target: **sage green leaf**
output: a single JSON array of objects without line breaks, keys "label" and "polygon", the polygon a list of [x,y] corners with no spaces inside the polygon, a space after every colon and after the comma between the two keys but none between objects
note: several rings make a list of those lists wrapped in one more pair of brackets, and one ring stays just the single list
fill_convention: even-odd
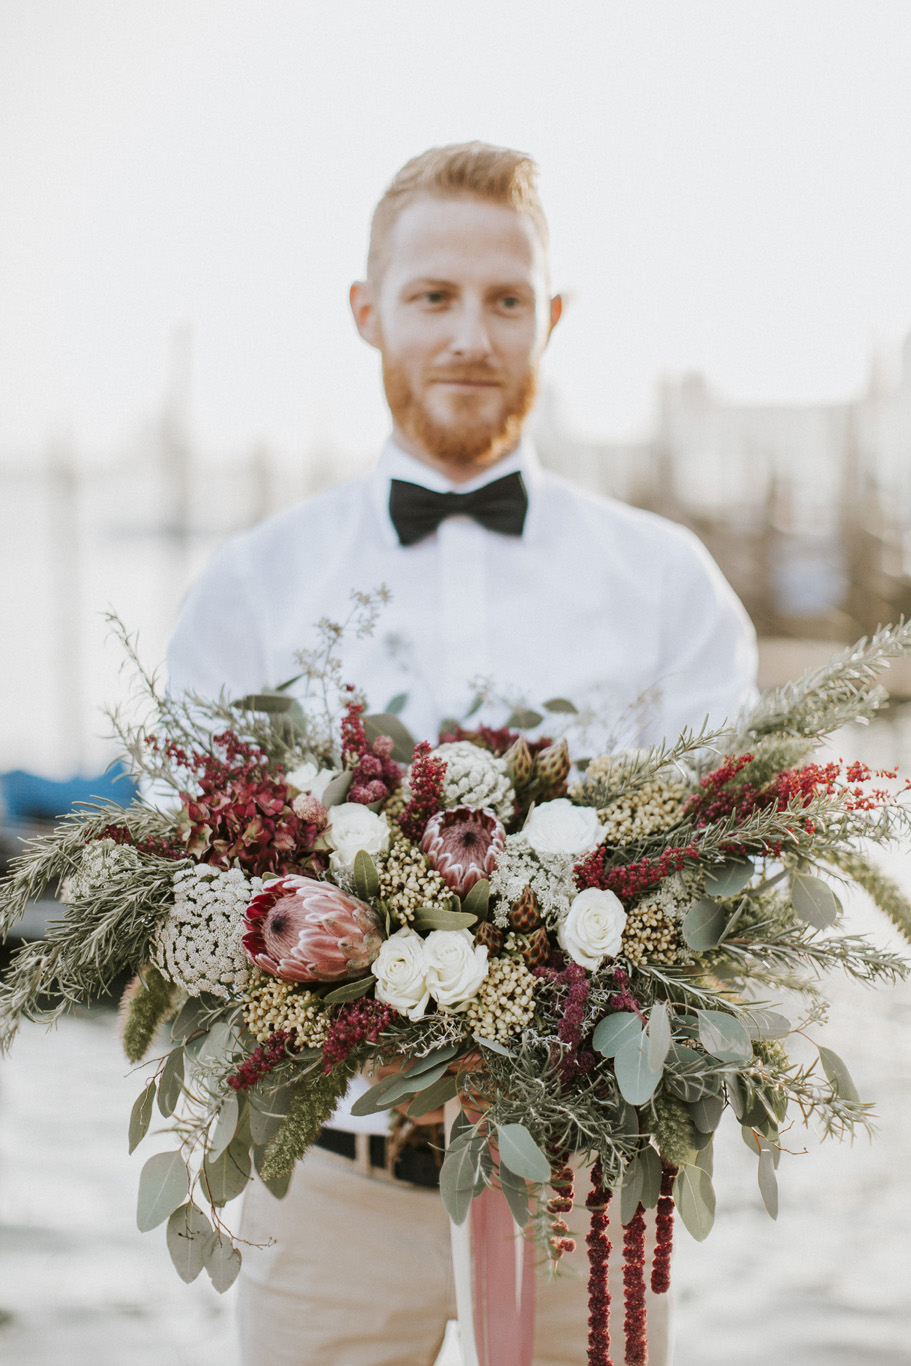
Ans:
[{"label": "sage green leaf", "polygon": [[502,1190],[510,1209],[514,1222],[523,1230],[528,1222],[529,1214],[529,1202],[527,1185],[524,1179],[516,1175],[501,1159],[499,1169],[499,1177]]},{"label": "sage green leaf", "polygon": [[621,1223],[624,1227],[629,1224],[634,1217],[641,1202],[644,1174],[638,1155],[629,1162],[624,1172],[622,1184],[620,1188],[620,1213]]},{"label": "sage green leaf", "polygon": [[205,1007],[198,997],[189,997],[185,1002],[169,1026],[170,1036],[176,1042],[185,1042],[193,1033],[204,1028]]},{"label": "sage green leaf", "polygon": [[791,898],[794,911],[798,917],[815,928],[823,929],[833,924],[837,918],[840,909],[839,902],[829,886],[818,877],[795,870],[791,877]]},{"label": "sage green leaf", "polygon": [[623,1045],[632,1040],[636,1040],[642,1035],[642,1025],[638,1016],[629,1012],[616,1012],[602,1019],[595,1028],[592,1041],[594,1048],[606,1058],[614,1057]]},{"label": "sage green leaf", "polygon": [[129,1152],[132,1153],[147,1133],[149,1129],[153,1112],[155,1096],[155,1082],[150,1080],[134,1104],[131,1113],[129,1128]]},{"label": "sage green leaf", "polygon": [[468,892],[461,902],[462,913],[472,914],[478,921],[485,921],[488,915],[490,894],[489,881],[481,878]]},{"label": "sage green leaf", "polygon": [[727,925],[728,911],[721,903],[704,896],[694,903],[685,914],[681,926],[681,933],[688,947],[698,952],[709,950],[719,945]]},{"label": "sage green leaf", "polygon": [[735,1073],[726,1073],[725,1082],[729,1102],[736,1118],[742,1121],[745,1115],[746,1103],[742,1085]]},{"label": "sage green leaf", "polygon": [[232,1060],[236,1046],[237,1038],[235,1027],[227,1020],[217,1020],[206,1035],[199,1052],[200,1063],[211,1061],[217,1065],[227,1067]]},{"label": "sage green leaf", "polygon": [[731,897],[743,890],[749,882],[754,872],[754,865],[749,858],[733,857],[726,860],[722,864],[709,867],[705,874],[705,892],[710,897]]},{"label": "sage green leaf", "polygon": [[404,692],[395,695],[389,702],[385,709],[385,713],[398,716],[407,702],[409,694]]},{"label": "sage green leaf", "polygon": [[782,1038],[791,1033],[793,1027],[791,1021],[781,1013],[770,1009],[750,1009],[744,1021],[752,1039],[767,1039]]},{"label": "sage green leaf", "polygon": [[460,1109],[453,1119],[448,1138],[447,1150],[453,1148],[456,1144],[469,1141],[473,1131],[473,1124]]},{"label": "sage green leaf", "polygon": [[714,1145],[712,1141],[698,1152],[695,1161],[695,1166],[706,1173],[711,1181],[713,1174],[714,1152]]},{"label": "sage green leaf", "polygon": [[388,1092],[398,1085],[402,1074],[396,1073],[383,1078],[357,1099],[351,1107],[351,1114],[361,1117],[379,1113],[390,1108],[391,1102],[387,1102],[385,1098]]},{"label": "sage green leaf", "polygon": [[454,1042],[435,1049],[409,1065],[407,1072],[410,1077],[415,1077],[436,1067],[439,1063],[452,1061],[462,1050],[462,1045]]},{"label": "sage green leaf", "polygon": [[267,1144],[277,1131],[287,1115],[293,1089],[291,1085],[280,1087],[261,1095],[257,1093],[255,1103],[251,1102],[249,1109],[249,1121],[251,1140],[255,1145]]},{"label": "sage green leaf", "polygon": [[752,1042],[745,1026],[733,1016],[725,1012],[712,1010],[697,1010],[700,1041],[707,1052],[721,1061],[731,1063],[743,1063],[751,1061],[753,1055]]},{"label": "sage green leaf", "polygon": [[458,930],[468,928],[477,922],[478,916],[457,911],[451,911],[429,906],[425,906],[418,909],[414,914],[412,924],[417,931],[448,930]]},{"label": "sage green leaf", "polygon": [[398,762],[406,765],[411,763],[416,743],[413,737],[396,714],[387,713],[367,715],[363,719],[364,728],[369,745],[381,736],[387,736],[393,740],[392,758]]},{"label": "sage green leaf", "polygon": [[663,1069],[654,1069],[650,1067],[648,1059],[648,1038],[640,1031],[639,1036],[624,1043],[614,1058],[614,1068],[618,1086],[624,1099],[634,1106],[641,1105],[652,1096],[663,1074]]},{"label": "sage green leaf", "polygon": [[671,1031],[670,1018],[667,1003],[660,1000],[651,1007],[647,1029],[648,1039],[648,1064],[653,1071],[659,1071],[663,1066],[671,1045]]},{"label": "sage green leaf", "polygon": [[404,1099],[412,1097],[433,1085],[449,1072],[450,1063],[444,1059],[431,1067],[395,1073],[393,1083],[383,1095],[383,1108],[388,1109],[393,1105],[401,1103]]},{"label": "sage green leaf", "polygon": [[240,709],[251,710],[273,715],[280,715],[288,711],[292,704],[292,698],[278,694],[268,693],[248,694],[233,702],[232,706]]},{"label": "sage green leaf", "polygon": [[689,1109],[696,1128],[703,1133],[712,1133],[717,1129],[722,1117],[724,1109],[724,1100],[721,1095],[713,1094],[707,1094],[691,1103]]},{"label": "sage green leaf", "polygon": [[506,1162],[511,1171],[528,1181],[539,1183],[548,1181],[551,1174],[551,1163],[524,1125],[517,1123],[511,1123],[504,1125],[497,1125],[497,1142],[501,1159]]},{"label": "sage green leaf", "polygon": [[476,1042],[484,1048],[494,1052],[505,1057],[513,1057],[512,1051],[500,1042],[477,1034],[471,1035]]},{"label": "sage green leaf", "polygon": [[770,1149],[764,1148],[759,1155],[758,1182],[763,1201],[769,1214],[773,1219],[777,1219],[778,1211],[778,1185],[774,1167],[773,1154]]},{"label": "sage green leaf", "polygon": [[655,1148],[647,1145],[640,1150],[638,1156],[642,1177],[640,1196],[640,1201],[645,1209],[652,1209],[657,1206],[660,1195],[662,1176],[661,1158]]},{"label": "sage green leaf", "polygon": [[417,1094],[408,1108],[408,1116],[419,1118],[444,1105],[458,1093],[458,1079],[454,1073],[446,1073]]},{"label": "sage green leaf", "polygon": [[189,1187],[189,1175],[186,1163],[180,1150],[155,1154],[146,1162],[140,1175],[137,1206],[137,1226],[144,1232],[156,1227],[169,1217],[173,1211],[186,1201]]},{"label": "sage green leaf", "polygon": [[376,986],[376,978],[372,975],[345,983],[329,992],[323,999],[328,1004],[333,1004],[356,1000],[364,996]]},{"label": "sage green leaf", "polygon": [[819,1055],[826,1077],[838,1095],[843,1099],[851,1101],[859,1101],[859,1095],[849,1071],[843,1060],[833,1051],[826,1047],[818,1046]]},{"label": "sage green leaf", "polygon": [[207,1243],[205,1255],[205,1268],[215,1290],[219,1293],[224,1293],[229,1289],[236,1279],[242,1264],[241,1250],[234,1246],[228,1237],[216,1231],[211,1236]]},{"label": "sage green leaf", "polygon": [[160,1113],[165,1117],[172,1116],[182,1093],[184,1070],[184,1050],[182,1044],[170,1052],[159,1079],[157,1102]]},{"label": "sage green leaf", "polygon": [[320,801],[324,808],[328,809],[333,806],[344,803],[353,779],[353,772],[349,770],[336,775],[324,788]]},{"label": "sage green leaf", "polygon": [[555,713],[570,714],[574,715],[578,714],[578,709],[570,700],[559,697],[554,697],[543,703],[545,710],[551,713]]},{"label": "sage green leaf", "polygon": [[209,1218],[190,1200],[173,1212],[168,1221],[166,1235],[168,1250],[179,1275],[185,1283],[192,1283],[203,1269],[207,1242],[213,1231]]},{"label": "sage green leaf", "polygon": [[674,1201],[684,1226],[696,1241],[703,1241],[711,1230],[714,1220],[716,1200],[711,1178],[701,1167],[686,1164],[680,1168],[675,1184]]},{"label": "sage green leaf", "polygon": [[237,1093],[233,1091],[222,1100],[209,1142],[207,1156],[214,1161],[227,1147],[235,1136],[240,1115],[240,1105]]},{"label": "sage green leaf", "polygon": [[225,1204],[243,1191],[251,1177],[252,1161],[250,1150],[242,1141],[234,1139],[220,1156],[213,1161],[207,1158],[203,1164],[202,1175],[207,1196],[213,1205],[220,1206]]},{"label": "sage green leaf", "polygon": [[480,1154],[485,1142],[476,1135],[472,1140],[451,1150],[447,1154],[440,1171],[440,1191],[442,1200],[451,1220],[459,1226],[467,1216],[480,1170]]},{"label": "sage green leaf", "polygon": [[358,850],[354,860],[353,869],[353,876],[356,894],[362,901],[371,902],[378,894],[380,889],[379,874],[373,859],[365,850]]},{"label": "sage green leaf", "polygon": [[505,724],[507,728],[521,730],[532,729],[540,724],[544,718],[542,714],[534,710],[520,708],[513,711],[507,719]]},{"label": "sage green leaf", "polygon": [[665,1084],[672,1093],[689,1104],[716,1092],[717,1082],[715,1078],[705,1075],[705,1067],[710,1064],[703,1051],[685,1047],[682,1043],[673,1042],[665,1064]]},{"label": "sage green leaf", "polygon": [[[293,1174],[293,1167],[281,1175],[268,1179],[263,1178],[263,1183],[275,1199],[283,1199],[288,1192]],[[262,1148],[263,1158],[265,1157],[266,1148]]]}]

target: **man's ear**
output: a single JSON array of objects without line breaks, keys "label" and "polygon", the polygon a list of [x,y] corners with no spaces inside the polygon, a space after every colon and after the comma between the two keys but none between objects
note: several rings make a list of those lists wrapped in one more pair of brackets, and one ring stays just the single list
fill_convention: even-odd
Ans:
[{"label": "man's ear", "polygon": [[351,286],[349,293],[349,301],[355,324],[360,335],[371,346],[378,347],[380,343],[376,294],[373,284],[369,281],[356,281]]},{"label": "man's ear", "polygon": [[557,294],[551,299],[550,306],[550,316],[548,332],[548,339],[562,316],[563,308],[563,299],[561,295]]}]

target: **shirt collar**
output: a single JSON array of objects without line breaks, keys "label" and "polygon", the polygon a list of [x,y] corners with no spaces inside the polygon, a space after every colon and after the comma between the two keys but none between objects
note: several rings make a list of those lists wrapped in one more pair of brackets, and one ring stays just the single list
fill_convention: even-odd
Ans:
[{"label": "shirt collar", "polygon": [[406,452],[390,437],[386,443],[371,477],[371,492],[377,517],[384,539],[391,545],[398,545],[398,537],[389,515],[390,480],[397,479],[416,484],[439,493],[469,493],[514,472],[521,473],[529,498],[529,515],[534,503],[535,489],[540,473],[540,463],[533,444],[524,437],[514,451],[480,473],[474,479],[461,483],[454,482],[441,472]]}]

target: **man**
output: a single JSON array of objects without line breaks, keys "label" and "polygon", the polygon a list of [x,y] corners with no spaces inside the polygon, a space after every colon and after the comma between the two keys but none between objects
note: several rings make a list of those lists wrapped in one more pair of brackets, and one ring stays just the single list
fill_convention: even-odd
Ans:
[{"label": "man", "polygon": [[[344,643],[346,677],[366,690],[375,710],[405,691],[404,718],[416,736],[433,738],[443,717],[464,717],[480,676],[510,697],[568,696],[616,731],[647,693],[653,708],[630,739],[653,740],[733,713],[749,698],[755,667],[755,639],[744,612],[707,554],[688,532],[652,516],[583,494],[541,469],[521,433],[535,394],[540,359],[561,314],[561,300],[549,291],[546,224],[536,189],[535,164],[519,153],[477,143],[431,150],[407,164],[395,178],[374,213],[366,279],[351,286],[350,303],[359,334],[380,352],[393,433],[373,474],[279,515],[226,546],[189,596],[169,653],[171,685],[204,693],[253,691],[295,674],[295,652],[311,644],[316,619],[347,617],[351,590],[392,589],[375,635]],[[264,1253],[248,1252],[241,1296],[244,1361],[321,1366],[432,1366],[452,1306],[446,1221],[437,1195],[409,1181],[382,1181],[356,1120],[336,1117],[335,1135],[301,1164],[284,1202],[251,1187],[243,1234],[253,1242],[278,1241]],[[567,1366],[585,1359],[585,1281],[571,1278],[540,1286],[535,1366]],[[668,1360],[666,1315],[652,1313],[652,1364]]]}]

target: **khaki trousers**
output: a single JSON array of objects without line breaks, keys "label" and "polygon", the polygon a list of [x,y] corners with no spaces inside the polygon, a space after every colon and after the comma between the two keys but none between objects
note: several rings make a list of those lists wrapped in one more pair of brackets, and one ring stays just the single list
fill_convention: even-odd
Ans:
[{"label": "khaki trousers", "polygon": [[[242,1366],[434,1366],[448,1320],[456,1316],[451,1265],[449,1223],[438,1192],[396,1182],[366,1165],[314,1148],[298,1166],[286,1197],[278,1202],[258,1180],[247,1189],[241,1233],[251,1243],[272,1243],[266,1248],[246,1247],[238,1297]],[[578,1242],[577,1252],[563,1259],[568,1273],[552,1279],[538,1275],[534,1366],[583,1366],[587,1358],[586,1214],[583,1208],[567,1219]],[[668,1297],[648,1294],[649,1366],[670,1366]],[[611,1355],[618,1364],[623,1358],[622,1234],[610,1230],[615,1249],[611,1262]],[[583,1174],[576,1200],[584,1200]]]}]

